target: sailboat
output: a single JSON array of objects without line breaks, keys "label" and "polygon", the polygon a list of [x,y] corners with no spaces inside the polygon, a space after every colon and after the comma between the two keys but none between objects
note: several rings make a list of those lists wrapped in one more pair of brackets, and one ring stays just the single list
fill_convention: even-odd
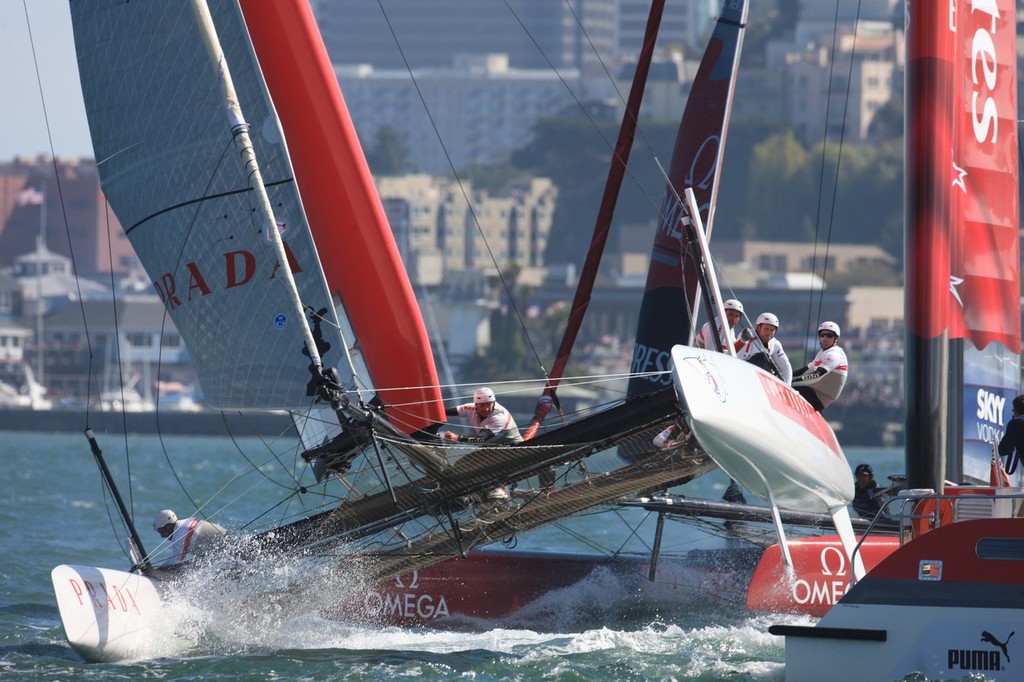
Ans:
[{"label": "sailboat", "polygon": [[[538,437],[526,447],[448,448],[435,435],[445,416],[427,336],[307,2],[203,2],[187,4],[74,3],[71,10],[81,77],[103,189],[193,358],[207,403],[223,410],[290,410],[302,442],[291,451],[302,466],[285,488],[285,502],[267,501],[264,516],[281,505],[274,522],[251,538],[264,555],[314,554],[345,566],[346,557],[373,555],[362,574],[370,586],[636,491],[665,489],[713,467],[701,450],[689,445],[658,452],[651,444],[654,435],[683,416],[672,389],[632,400]],[[160,610],[165,590],[89,429],[90,446],[127,526],[132,571],[69,565],[56,567],[51,575],[68,640],[86,659],[117,660],[146,655],[151,617]],[[517,483],[559,466],[559,487],[510,507],[482,507],[472,496],[499,484]],[[632,457],[580,470],[577,463],[614,448]]]},{"label": "sailboat", "polygon": [[[301,442],[290,452],[299,465],[283,496],[264,505],[275,521],[258,527],[251,540],[263,556],[317,556],[347,571],[359,557],[361,583],[372,586],[423,572],[481,546],[641,491],[661,491],[720,466],[766,500],[780,538],[786,508],[817,509],[833,517],[850,552],[851,522],[844,508],[853,494],[849,468],[831,428],[786,385],[731,357],[687,348],[672,350],[676,373],[659,372],[653,387],[599,413],[539,434],[525,445],[478,448],[444,445],[436,436],[445,416],[427,335],[307,3],[300,1],[218,3],[212,12],[199,0],[189,4],[77,3],[71,8],[80,70],[103,188],[187,346],[192,350],[206,401],[219,409],[254,411],[287,409],[294,415]],[[97,441],[89,441],[128,530],[133,571],[64,565],[51,574],[68,640],[87,659],[117,660],[148,655],[150,618],[160,610],[166,590],[105,465]],[[685,260],[702,272],[704,301],[721,315],[721,297],[709,273],[704,217],[708,200],[669,186],[664,232],[694,252]],[[722,424],[739,415],[757,415],[767,431],[787,433],[800,444],[798,461],[790,448],[760,447],[764,459],[750,462],[750,441]],[[479,496],[496,485],[531,481],[554,468],[557,484],[507,505],[490,505]],[[518,573],[537,581],[537,567],[558,565],[557,585],[598,564],[562,556],[526,556]],[[819,474],[818,485],[797,488],[772,473],[808,464]],[[664,451],[653,446],[653,437],[670,425],[685,426],[692,438]],[[728,2],[722,15],[733,31],[744,23],[746,3]],[[494,558],[478,556],[459,565],[474,571]],[[702,410],[710,400],[722,409]]]},{"label": "sailboat", "polygon": [[[1019,517],[1021,490],[1007,488],[994,444],[1001,433],[985,426],[1006,423],[1005,405],[1020,391],[1019,233],[1016,5],[1010,0],[951,4],[948,10],[925,0],[911,0],[907,13],[906,200],[907,406],[907,490],[894,503],[903,528],[901,545],[851,588],[814,626],[774,625],[770,631],[786,637],[786,679],[816,680],[827,665],[830,679],[903,679],[910,675],[944,679],[978,676],[994,680],[1018,680],[1024,673],[1024,650],[1018,637],[1024,630],[1024,521]],[[952,485],[948,479],[978,482],[990,485]]]}]

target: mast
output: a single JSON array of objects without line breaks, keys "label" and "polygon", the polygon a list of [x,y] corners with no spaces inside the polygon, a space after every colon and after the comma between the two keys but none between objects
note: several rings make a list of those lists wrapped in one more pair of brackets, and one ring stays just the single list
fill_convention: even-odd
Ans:
[{"label": "mast", "polygon": [[[948,17],[928,0],[910,0],[906,41],[907,57],[905,155],[905,309],[906,331],[905,355],[906,453],[907,481],[909,488],[930,488],[941,492],[945,478],[946,431],[948,419],[947,391],[948,345],[948,298],[952,209],[947,200],[947,175],[953,164],[952,149],[954,70],[955,34],[948,30]],[[932,139],[937,132],[944,140]]]},{"label": "mast", "polygon": [[447,421],[428,334],[414,293],[317,26],[308,0],[239,0],[247,31],[287,140],[288,152],[329,291],[344,307],[373,384],[395,426],[409,434]]},{"label": "mast", "polygon": [[[141,539],[110,471],[107,466],[101,450],[95,438],[93,429],[88,426],[85,430],[85,435],[90,445],[91,450],[103,478],[113,497],[124,522],[129,530],[130,538],[137,552],[138,564],[132,568],[137,567],[147,572],[151,567]],[[137,560],[134,555],[131,560]]]},{"label": "mast", "polygon": [[567,324],[542,396],[538,401],[533,419],[525,431],[524,440],[533,438],[552,406],[558,407],[556,391],[568,362],[584,316],[589,305],[593,286],[604,250],[635,135],[645,86],[659,30],[664,7],[664,0],[654,0],[651,4],[642,45],[614,150],[590,245],[576,290]]},{"label": "mast", "polygon": [[231,124],[232,136],[250,180],[250,187],[256,194],[257,211],[276,254],[286,286],[304,337],[311,361],[321,375],[323,375],[323,364],[300,298],[287,254],[285,250],[248,131],[249,125],[244,118],[230,73],[206,0],[191,0],[191,5],[213,68],[218,74],[221,84],[228,118]]}]

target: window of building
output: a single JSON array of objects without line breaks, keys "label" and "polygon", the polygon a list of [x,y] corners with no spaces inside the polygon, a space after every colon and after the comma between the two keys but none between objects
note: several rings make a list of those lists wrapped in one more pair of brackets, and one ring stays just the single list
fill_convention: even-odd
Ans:
[{"label": "window of building", "polygon": [[152,337],[150,334],[142,332],[130,332],[125,335],[126,342],[132,347],[139,348],[147,348],[152,347]]}]

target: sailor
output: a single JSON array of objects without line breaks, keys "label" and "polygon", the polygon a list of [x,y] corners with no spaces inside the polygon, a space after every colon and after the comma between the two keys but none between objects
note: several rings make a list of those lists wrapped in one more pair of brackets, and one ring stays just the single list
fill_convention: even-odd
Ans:
[{"label": "sailor", "polygon": [[[729,299],[723,302],[723,306],[730,331],[735,334],[735,329],[741,318],[744,311],[742,303],[736,299]],[[709,321],[702,326],[695,340],[696,347],[714,351],[714,339]],[[727,339],[720,318],[715,317],[719,337],[723,344],[721,348],[723,352],[727,350]],[[739,350],[745,342],[753,337],[749,329],[744,328],[741,338],[734,341],[734,349]]]},{"label": "sailor", "polygon": [[779,324],[779,318],[771,312],[764,312],[757,317],[755,325],[756,336],[744,344],[737,353],[737,358],[746,360],[781,378],[787,384],[791,383],[793,375],[792,365],[782,346],[781,342],[775,337]]},{"label": "sailor", "polygon": [[875,517],[879,510],[883,508],[885,501],[884,491],[880,488],[873,475],[873,468],[867,464],[859,464],[855,470],[855,494],[852,504],[855,511],[859,516],[870,519]]},{"label": "sailor", "polygon": [[652,444],[659,449],[668,449],[676,446],[684,442],[689,433],[677,424],[672,424],[661,432],[652,440]]},{"label": "sailor", "polygon": [[794,372],[792,385],[819,413],[839,397],[847,381],[848,369],[848,361],[844,350],[839,346],[840,328],[834,321],[824,321],[818,327],[819,342],[821,349],[809,365],[802,367]]},{"label": "sailor", "polygon": [[215,523],[195,517],[179,520],[174,510],[166,509],[159,512],[154,519],[153,526],[160,536],[171,543],[172,556],[159,566],[164,568],[178,564],[189,558],[199,556],[209,551],[226,533],[226,529]]},{"label": "sailor", "polygon": [[1024,393],[1012,399],[1012,418],[1008,421],[1004,434],[998,443],[998,452],[1000,456],[1006,458],[1004,468],[1007,474],[1013,474],[1024,455]]},{"label": "sailor", "polygon": [[499,444],[521,443],[523,440],[516,423],[510,412],[496,401],[495,395],[490,388],[482,387],[475,390],[473,402],[447,408],[446,415],[463,417],[469,421],[473,435],[459,435],[451,431],[444,431],[443,438],[450,442]]}]

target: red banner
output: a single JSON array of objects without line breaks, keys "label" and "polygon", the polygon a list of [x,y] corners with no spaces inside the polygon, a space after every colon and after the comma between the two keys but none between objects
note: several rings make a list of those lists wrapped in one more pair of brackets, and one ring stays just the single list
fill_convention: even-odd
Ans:
[{"label": "red banner", "polygon": [[1021,352],[1019,214],[1017,132],[1016,28],[1014,0],[978,0],[957,3],[956,25],[958,90],[955,108],[953,166],[949,187],[956,210],[953,214],[950,284],[950,337],[969,339],[978,350],[997,340],[1014,353]]}]

